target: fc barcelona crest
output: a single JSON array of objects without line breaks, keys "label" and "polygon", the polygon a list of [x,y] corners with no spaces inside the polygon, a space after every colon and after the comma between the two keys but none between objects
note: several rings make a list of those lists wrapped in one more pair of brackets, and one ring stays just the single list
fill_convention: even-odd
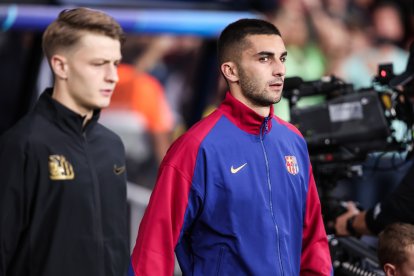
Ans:
[{"label": "fc barcelona crest", "polygon": [[295,175],[299,173],[299,167],[295,156],[285,156],[286,166],[287,170],[290,174]]}]

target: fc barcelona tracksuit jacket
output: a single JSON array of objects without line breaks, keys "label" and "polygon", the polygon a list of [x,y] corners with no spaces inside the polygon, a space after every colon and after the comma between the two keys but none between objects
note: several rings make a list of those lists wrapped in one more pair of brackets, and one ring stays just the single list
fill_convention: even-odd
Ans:
[{"label": "fc barcelona tracksuit jacket", "polygon": [[328,243],[321,215],[320,204],[305,141],[297,129],[273,115],[273,106],[269,117],[262,117],[227,93],[226,98],[217,110],[194,126],[171,146],[160,167],[157,182],[139,229],[138,237],[131,258],[130,275],[173,275],[174,251],[184,275],[331,275],[332,269]]}]

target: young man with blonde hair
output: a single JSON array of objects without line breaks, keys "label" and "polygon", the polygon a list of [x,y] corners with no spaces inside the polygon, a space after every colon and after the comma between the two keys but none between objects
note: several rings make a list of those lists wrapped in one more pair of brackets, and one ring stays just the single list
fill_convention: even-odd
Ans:
[{"label": "young man with blonde hair", "polygon": [[121,59],[121,43],[124,39],[122,28],[113,18],[100,11],[84,8],[77,8],[62,11],[56,20],[49,25],[43,36],[43,49],[54,75],[54,85],[43,92],[33,110],[0,138],[0,275],[9,276],[17,275],[68,276],[96,275],[117,276],[126,274],[129,257],[124,146],[118,136],[98,123],[100,109],[109,106],[112,93],[118,80],[117,67]]}]

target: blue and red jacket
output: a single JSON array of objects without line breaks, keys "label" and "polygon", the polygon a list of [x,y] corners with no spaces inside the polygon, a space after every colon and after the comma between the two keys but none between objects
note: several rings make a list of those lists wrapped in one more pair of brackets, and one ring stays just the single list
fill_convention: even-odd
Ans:
[{"label": "blue and red jacket", "polygon": [[305,140],[294,126],[273,115],[273,106],[269,117],[262,117],[227,93],[226,98],[217,110],[194,126],[171,146],[160,167],[157,181],[139,229],[137,240],[132,254],[130,271],[132,275],[173,275],[175,250],[183,275],[332,275],[332,267],[327,238],[322,219],[320,203],[312,171]]}]

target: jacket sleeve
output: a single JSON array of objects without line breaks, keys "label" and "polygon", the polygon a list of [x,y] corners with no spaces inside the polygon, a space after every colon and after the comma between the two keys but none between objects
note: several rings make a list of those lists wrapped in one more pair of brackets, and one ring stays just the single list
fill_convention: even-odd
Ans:
[{"label": "jacket sleeve", "polygon": [[[175,259],[174,255],[174,251],[180,237],[185,230],[184,226],[189,224],[195,215],[197,208],[193,204],[189,204],[190,193],[196,155],[196,150],[189,150],[191,145],[187,144],[182,147],[175,145],[175,148],[169,150],[160,167],[155,187],[153,191],[148,205],[140,225],[135,246],[132,253],[131,260],[130,275],[173,275]],[[186,223],[184,223],[184,217],[186,214]]]},{"label": "jacket sleeve", "polygon": [[28,224],[28,216],[29,196],[25,190],[27,186],[26,179],[31,179],[26,174],[27,162],[25,153],[17,143],[12,142],[2,139],[0,142],[0,227],[0,275],[6,275],[12,261],[21,241],[22,235]]},{"label": "jacket sleeve", "polygon": [[369,230],[374,233],[377,234],[383,230],[388,225],[395,222],[402,222],[414,224],[414,200],[413,202],[414,194],[414,161],[410,161],[413,162],[411,166],[402,180],[393,192],[382,201],[372,208],[367,211],[366,222]]},{"label": "jacket sleeve", "polygon": [[321,213],[321,207],[319,198],[311,167],[310,168],[309,185],[306,203],[306,208],[304,220],[302,243],[301,268],[300,273],[301,276],[312,275],[333,275],[333,271],[330,254],[328,242]]}]

